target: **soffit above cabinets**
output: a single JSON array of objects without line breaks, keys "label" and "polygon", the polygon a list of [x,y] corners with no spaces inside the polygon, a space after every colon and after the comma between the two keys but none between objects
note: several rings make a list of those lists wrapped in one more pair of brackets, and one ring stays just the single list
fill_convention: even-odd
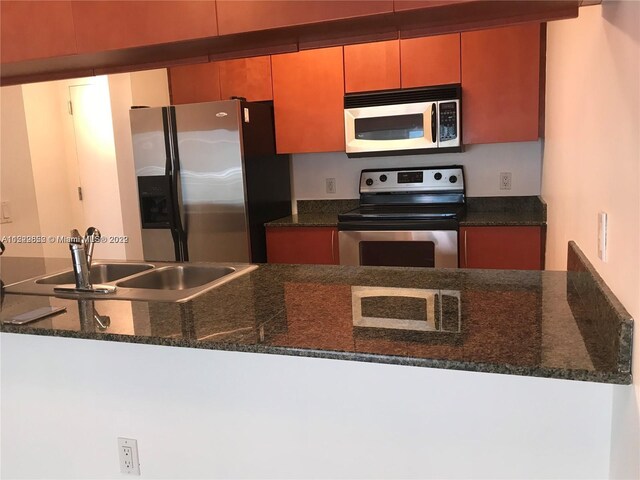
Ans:
[{"label": "soffit above cabinets", "polygon": [[[210,0],[202,2],[0,2],[2,10],[0,85],[4,85],[141,70],[216,60],[292,52],[300,50],[472,30],[532,22],[540,22],[577,17],[582,0],[499,1],[475,0],[393,0],[345,1],[311,0],[303,2],[291,0],[254,1],[250,0]],[[135,30],[130,40],[110,37],[101,39],[110,30],[106,28],[87,30],[86,25],[79,26],[80,17],[90,15],[92,4],[106,10],[107,20],[116,23],[121,36]],[[30,4],[57,4],[56,16],[72,15],[71,22],[43,23],[42,15],[34,17],[12,8],[21,3],[25,9]],[[171,25],[170,13],[180,7],[195,11],[185,17],[198,23],[193,29],[179,27],[173,36],[165,31],[159,37],[153,32],[163,30],[162,24]],[[156,27],[137,32],[134,22],[116,8],[130,4],[138,13],[141,8],[157,22]],[[59,38],[60,34],[69,41],[52,51],[46,37]],[[27,28],[31,17],[39,21],[41,35],[33,35],[34,28]],[[214,21],[203,22],[201,17],[209,11]],[[266,9],[271,11],[269,15],[259,13]],[[150,6],[157,3],[157,9]]]}]

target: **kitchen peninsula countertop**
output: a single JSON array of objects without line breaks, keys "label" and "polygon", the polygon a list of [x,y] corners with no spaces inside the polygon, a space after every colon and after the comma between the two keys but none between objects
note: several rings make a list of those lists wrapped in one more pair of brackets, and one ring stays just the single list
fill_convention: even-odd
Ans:
[{"label": "kitchen peninsula countertop", "polygon": [[[577,266],[572,272],[463,270],[301,265],[261,265],[257,269],[183,304],[104,300],[95,301],[96,313],[110,316],[111,324],[103,331],[94,322],[80,321],[76,300],[7,294],[0,315],[1,320],[46,305],[67,306],[66,313],[21,326],[2,323],[2,332],[82,338],[148,344],[324,358],[623,384],[631,383],[631,344],[633,321],[604,284],[592,279],[588,264],[585,268],[579,250],[572,254],[570,246],[570,265]],[[6,259],[1,262],[5,265],[29,259]],[[600,302],[595,308],[590,302]]]},{"label": "kitchen peninsula countertop", "polygon": [[[540,197],[534,196],[519,196],[517,197],[467,197],[466,215],[458,221],[461,226],[546,226],[546,205]],[[266,223],[266,227],[336,227],[338,222],[338,214],[358,207],[358,199],[354,200],[306,200],[298,201],[298,213]]]}]

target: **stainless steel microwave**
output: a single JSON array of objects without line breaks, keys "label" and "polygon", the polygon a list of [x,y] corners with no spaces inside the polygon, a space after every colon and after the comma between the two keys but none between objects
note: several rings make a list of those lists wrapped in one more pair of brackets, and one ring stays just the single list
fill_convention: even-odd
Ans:
[{"label": "stainless steel microwave", "polygon": [[462,152],[461,131],[461,88],[459,84],[432,87],[350,94],[345,95],[344,104],[345,134],[346,153],[350,157],[385,156],[406,154]]}]

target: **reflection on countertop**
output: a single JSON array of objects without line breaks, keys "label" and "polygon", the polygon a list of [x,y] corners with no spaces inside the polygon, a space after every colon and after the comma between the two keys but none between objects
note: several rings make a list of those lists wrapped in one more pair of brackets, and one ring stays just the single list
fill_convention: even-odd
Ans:
[{"label": "reflection on countertop", "polygon": [[81,321],[77,301],[57,298],[16,295],[6,295],[0,318],[5,321],[15,315],[46,305],[67,307],[66,313],[22,326],[2,324],[3,332],[73,337],[125,342],[291,355],[557,378],[626,384],[630,383],[632,319],[617,307],[608,313],[601,309],[585,308],[583,296],[574,292],[572,272],[542,272],[486,270],[440,270],[409,268],[291,265],[261,265],[256,270],[184,304],[99,300],[94,302],[96,312],[111,319],[106,330],[95,322]]}]

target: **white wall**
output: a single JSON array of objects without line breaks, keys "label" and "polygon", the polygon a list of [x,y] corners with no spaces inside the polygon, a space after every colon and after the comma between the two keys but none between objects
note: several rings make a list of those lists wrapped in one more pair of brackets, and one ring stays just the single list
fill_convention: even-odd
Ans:
[{"label": "white wall", "polygon": [[125,245],[126,256],[127,260],[143,260],[143,256],[140,215],[139,210],[136,180],[131,140],[131,131],[129,119],[129,110],[132,104],[131,85],[131,75],[127,73],[108,76],[113,126],[115,151],[117,162],[117,177],[120,199],[119,207],[121,211],[124,234],[128,237],[128,241]]},{"label": "white wall", "polygon": [[[467,192],[468,196],[515,196],[540,195],[542,154],[541,142],[510,143],[466,146],[464,153],[421,155],[413,155],[390,157],[348,158],[344,152],[338,152],[292,155],[293,195],[296,200],[307,199],[333,199],[358,198],[359,175],[362,169],[371,168],[433,166],[459,164],[464,165]],[[499,189],[499,176],[501,172],[512,172],[512,189],[507,191]],[[325,189],[325,178],[336,178],[336,194],[326,194]]]},{"label": "white wall", "polygon": [[167,73],[167,69],[157,69],[155,70],[142,71],[130,73],[130,77],[132,97],[132,105],[154,107],[170,105]]},{"label": "white wall", "polygon": [[[41,230],[42,234],[48,237],[67,236],[72,228],[79,228],[82,219],[76,215],[78,211],[72,207],[72,202],[79,203],[75,194],[77,182],[71,183],[67,167],[66,152],[61,115],[68,115],[67,109],[61,110],[59,82],[44,82],[23,85],[24,111],[26,117],[32,168]],[[68,245],[63,242],[46,242],[43,247],[45,257],[65,257],[69,255]]]},{"label": "white wall", "polygon": [[108,77],[117,165],[121,208],[124,232],[128,236],[129,242],[125,245],[127,260],[142,260],[143,256],[140,215],[138,203],[138,198],[129,115],[130,108],[134,105],[144,105],[152,107],[169,105],[169,95],[166,69],[112,75]]},{"label": "white wall", "polygon": [[[29,146],[29,142],[21,86],[1,87],[0,108],[1,113],[0,124],[0,199],[4,202],[10,202],[12,219],[11,223],[0,224],[0,236],[40,235],[40,226]],[[42,243],[14,243],[4,242],[6,247],[5,256],[32,256],[41,257],[43,253]]]},{"label": "white wall", "polygon": [[122,478],[118,470],[116,438],[122,436],[138,439],[142,478],[367,478],[548,479],[607,478],[608,469],[612,390],[629,388],[604,384],[284,356],[202,350],[1,333],[1,434],[2,478]]},{"label": "white wall", "polygon": [[[604,1],[603,5],[581,8],[579,19],[550,23],[548,27],[547,60],[546,127],[543,170],[542,193],[548,204],[547,269],[565,269],[567,242],[574,239],[609,286],[636,320],[640,322],[640,2]],[[614,478],[640,478],[640,334],[634,334],[633,365],[635,390],[619,390],[614,399],[614,412],[611,473]],[[608,258],[605,263],[597,257],[597,216],[599,211],[607,211],[609,219],[608,240]]]}]

